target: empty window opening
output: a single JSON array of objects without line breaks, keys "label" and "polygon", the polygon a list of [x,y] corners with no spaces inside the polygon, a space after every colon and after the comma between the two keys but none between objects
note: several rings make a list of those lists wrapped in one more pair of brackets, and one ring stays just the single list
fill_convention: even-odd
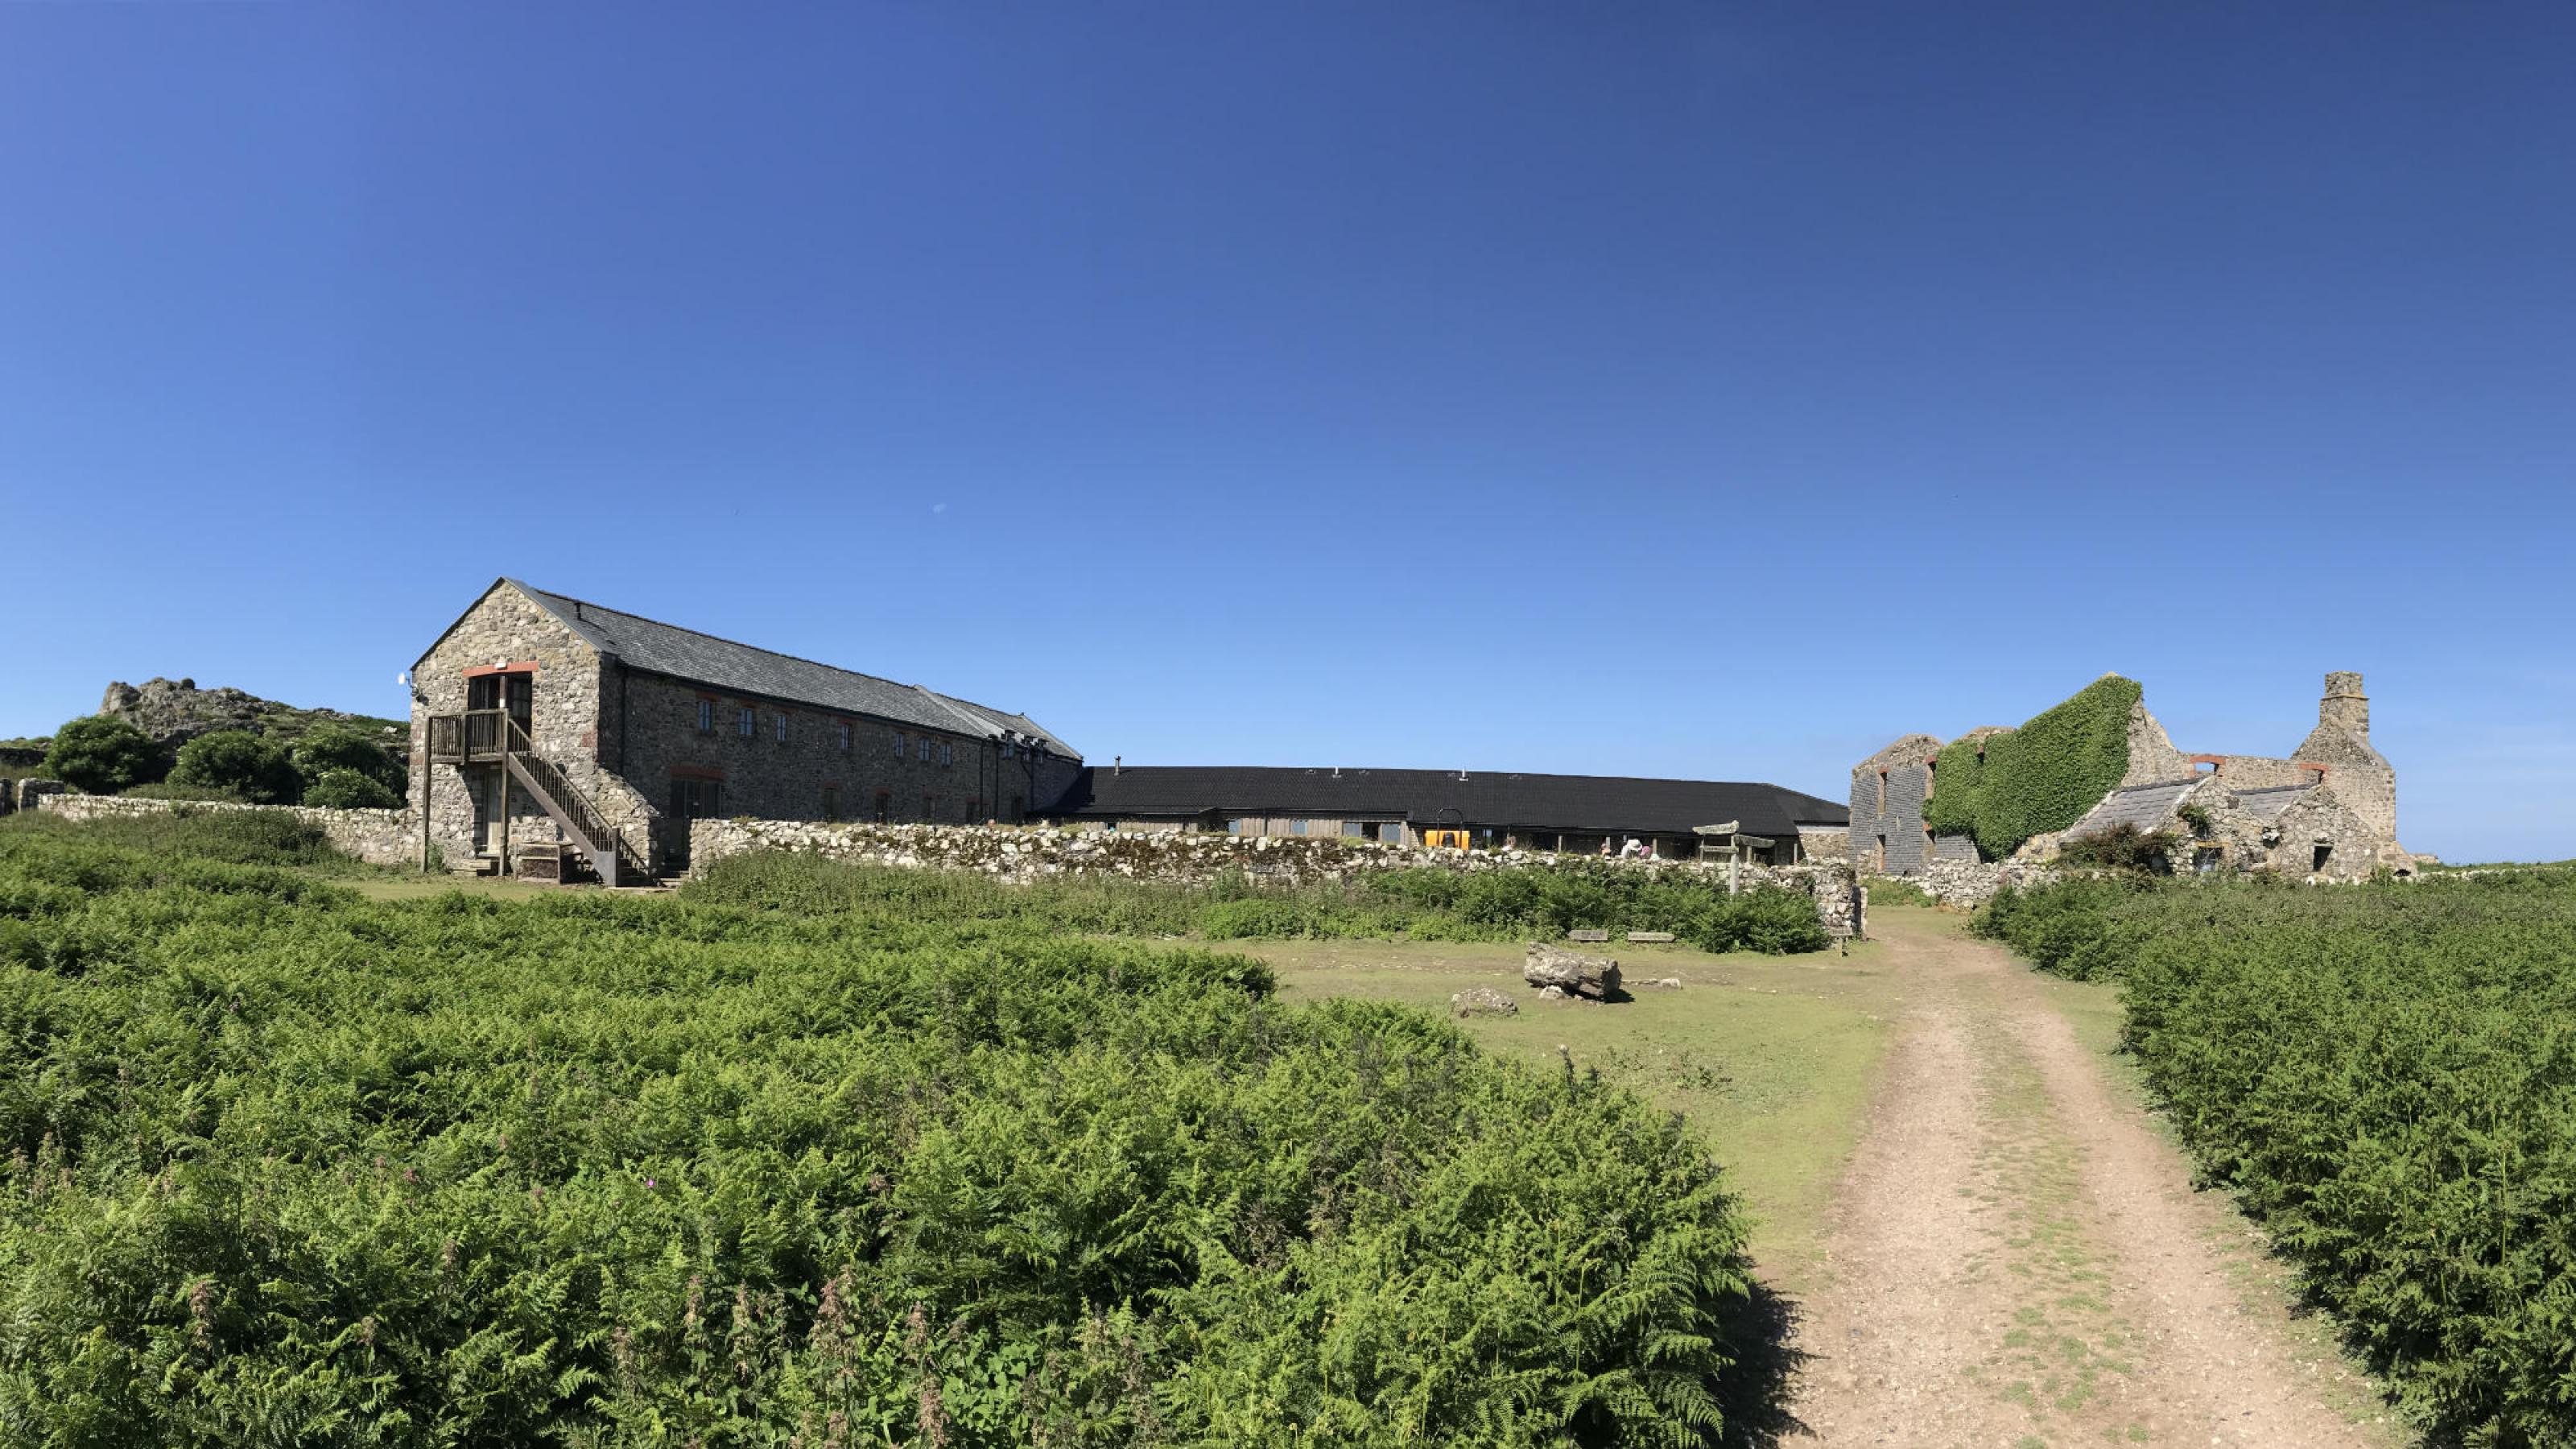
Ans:
[{"label": "empty window opening", "polygon": [[1882,770],[1878,772],[1877,785],[1877,800],[1876,813],[1884,815],[1886,811],[1886,795],[1888,780],[1888,771]]},{"label": "empty window opening", "polygon": [[2323,844],[2314,846],[2311,869],[2313,873],[2322,873],[2327,867],[2332,855],[2332,846]]}]

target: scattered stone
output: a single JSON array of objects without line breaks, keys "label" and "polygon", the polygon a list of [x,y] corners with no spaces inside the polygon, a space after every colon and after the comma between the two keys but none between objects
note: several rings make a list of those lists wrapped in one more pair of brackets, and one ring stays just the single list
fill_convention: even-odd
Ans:
[{"label": "scattered stone", "polygon": [[1517,1002],[1508,994],[1493,987],[1477,986],[1452,995],[1451,1002],[1454,1015],[1462,1018],[1474,1015],[1492,1015],[1509,1016],[1517,1014]]},{"label": "scattered stone", "polygon": [[1660,978],[1647,983],[1650,987],[1658,989],[1675,990],[1683,989],[1684,983],[1679,977],[1668,977]]},{"label": "scattered stone", "polygon": [[1593,943],[1604,943],[1610,938],[1607,929],[1576,929],[1568,932],[1568,939],[1576,942]]},{"label": "scattered stone", "polygon": [[1619,992],[1620,969],[1615,959],[1577,954],[1544,942],[1531,942],[1525,950],[1524,978],[1530,985],[1596,1000],[1606,1000]]},{"label": "scattered stone", "polygon": [[1675,933],[1658,931],[1632,931],[1627,933],[1625,939],[1632,943],[1645,943],[1666,944],[1673,943],[1676,939]]},{"label": "scattered stone", "polygon": [[1566,999],[1567,993],[1559,987],[1551,985],[1541,989],[1538,994],[1539,999],[1553,1001]]}]

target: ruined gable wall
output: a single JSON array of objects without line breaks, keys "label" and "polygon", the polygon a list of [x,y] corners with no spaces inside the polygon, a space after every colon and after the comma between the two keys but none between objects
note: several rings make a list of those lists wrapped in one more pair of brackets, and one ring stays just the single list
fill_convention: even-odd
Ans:
[{"label": "ruined gable wall", "polygon": [[2127,731],[2128,767],[2120,783],[2121,788],[2187,778],[2192,772],[2192,765],[2171,742],[2163,726],[2145,707],[2142,701],[2132,706]]},{"label": "ruined gable wall", "polygon": [[[1859,869],[1898,875],[1918,875],[1931,857],[1932,845],[1925,835],[1922,808],[1930,776],[1925,763],[1938,753],[1942,742],[1929,734],[1914,734],[1899,739],[1854,768],[1851,784],[1850,858]],[[1882,862],[1879,843],[1883,836],[1886,845]],[[1883,792],[1880,772],[1886,773]]]}]

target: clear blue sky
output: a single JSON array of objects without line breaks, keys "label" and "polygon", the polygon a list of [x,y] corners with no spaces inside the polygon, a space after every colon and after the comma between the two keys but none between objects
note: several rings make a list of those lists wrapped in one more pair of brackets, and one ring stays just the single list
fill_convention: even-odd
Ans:
[{"label": "clear blue sky", "polygon": [[401,713],[394,676],[496,574],[1032,713],[1100,761],[1454,766],[1767,779],[1839,797],[1852,762],[1900,732],[2018,721],[2109,669],[2133,675],[2186,749],[2286,753],[2306,732],[2327,669],[2366,672],[2409,843],[2456,859],[2576,855],[2576,672],[2568,552],[2576,527],[2576,6],[2553,4],[1491,4],[309,5],[301,3],[0,4],[0,618],[0,734],[41,731],[93,707],[107,680],[183,674],[296,702]]}]

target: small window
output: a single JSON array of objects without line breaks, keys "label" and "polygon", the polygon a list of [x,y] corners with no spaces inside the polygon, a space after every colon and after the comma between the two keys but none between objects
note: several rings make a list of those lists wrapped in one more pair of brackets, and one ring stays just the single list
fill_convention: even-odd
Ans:
[{"label": "small window", "polygon": [[790,735],[788,716],[782,712],[773,716],[775,741],[780,744],[788,744]]},{"label": "small window", "polygon": [[929,763],[933,758],[934,742],[927,736],[917,739],[917,760],[922,763]]},{"label": "small window", "polygon": [[2323,872],[2327,867],[2333,854],[2331,845],[2315,845],[2313,852],[2311,872]]},{"label": "small window", "polygon": [[844,753],[851,752],[853,745],[853,726],[847,722],[841,722],[836,725],[837,748]]},{"label": "small window", "polygon": [[714,703],[709,700],[698,700],[697,705],[697,731],[710,734],[714,728]]},{"label": "small window", "polygon": [[1226,832],[1230,835],[1240,835],[1244,833],[1244,821],[1239,818],[1228,818],[1225,823]]},{"label": "small window", "polygon": [[738,713],[738,733],[741,738],[750,739],[756,737],[755,709],[750,706],[741,706]]},{"label": "small window", "polygon": [[1009,759],[1014,757],[1016,747],[1013,741],[1005,739],[1000,742],[999,750],[1002,758]]},{"label": "small window", "polygon": [[939,747],[939,763],[945,767],[954,765],[954,749],[952,744],[942,743]]},{"label": "small window", "polygon": [[938,808],[938,796],[934,793],[925,792],[921,798],[921,817],[925,822],[936,819]]},{"label": "small window", "polygon": [[1302,837],[1308,833],[1309,821],[1302,819],[1290,822],[1290,834]]},{"label": "small window", "polygon": [[1886,792],[1888,780],[1888,772],[1883,770],[1878,772],[1877,789],[1877,802],[1876,813],[1884,815],[1886,811]]},{"label": "small window", "polygon": [[1343,827],[1342,834],[1349,838],[1368,838],[1373,834],[1374,826],[1355,821],[1345,821]]},{"label": "small window", "polygon": [[879,824],[889,823],[891,815],[891,792],[881,790],[876,793],[874,804],[874,820]]},{"label": "small window", "polygon": [[896,759],[901,760],[907,752],[907,737],[899,733],[893,737],[893,752]]},{"label": "small window", "polygon": [[837,786],[826,785],[822,791],[822,818],[826,821],[839,821],[840,815],[839,790]]}]

